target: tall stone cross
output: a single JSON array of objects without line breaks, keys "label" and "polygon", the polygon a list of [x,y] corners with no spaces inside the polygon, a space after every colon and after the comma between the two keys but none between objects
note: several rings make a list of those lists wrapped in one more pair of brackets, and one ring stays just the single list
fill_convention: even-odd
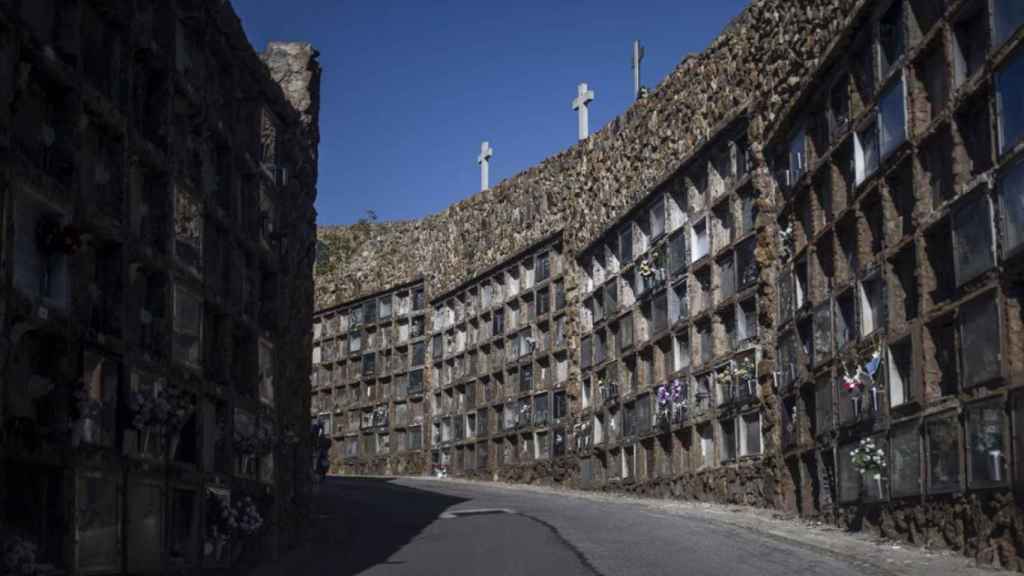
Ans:
[{"label": "tall stone cross", "polygon": [[477,160],[481,167],[481,191],[487,190],[489,187],[489,160],[493,154],[493,150],[487,141],[481,143],[481,152]]},{"label": "tall stone cross", "polygon": [[634,93],[635,99],[639,99],[641,90],[640,81],[640,65],[645,53],[643,47],[638,40],[633,43],[632,65],[634,84]]},{"label": "tall stone cross", "polygon": [[578,95],[571,103],[572,109],[578,111],[578,136],[579,140],[587,139],[589,130],[588,123],[588,105],[594,98],[594,92],[589,90],[586,83],[582,83],[578,85]]}]

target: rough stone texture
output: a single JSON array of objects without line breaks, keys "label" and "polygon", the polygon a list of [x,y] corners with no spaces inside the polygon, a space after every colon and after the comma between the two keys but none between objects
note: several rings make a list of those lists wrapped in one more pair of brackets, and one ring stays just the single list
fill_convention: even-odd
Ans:
[{"label": "rough stone texture", "polygon": [[320,240],[352,246],[351,254],[332,255],[336,262],[317,281],[317,309],[347,301],[422,274],[430,277],[430,294],[440,294],[567,224],[565,241],[572,254],[643,196],[743,106],[750,107],[752,142],[758,142],[764,126],[771,123],[799,89],[806,75],[863,2],[852,0],[812,0],[797,2],[762,0],[753,2],[702,54],[688,56],[654,91],[586,140],[439,213],[416,221],[375,223],[366,228],[329,227],[318,230]]},{"label": "rough stone texture", "polygon": [[271,77],[281,88],[285,97],[294,109],[298,112],[306,131],[306,136],[312,146],[312,158],[314,165],[318,158],[320,98],[319,92],[321,69],[317,62],[319,52],[308,43],[270,42],[260,57],[267,66]]}]

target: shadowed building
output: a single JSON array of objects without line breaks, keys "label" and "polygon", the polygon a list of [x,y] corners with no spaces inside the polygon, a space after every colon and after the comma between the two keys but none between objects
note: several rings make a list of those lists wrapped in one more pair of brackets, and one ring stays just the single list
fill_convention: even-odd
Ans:
[{"label": "shadowed building", "polygon": [[[307,319],[311,317],[320,70],[315,49],[305,44],[271,44],[262,55],[253,51],[229,2],[193,0],[77,1],[14,0],[0,3],[0,317],[4,337],[0,342],[0,540],[31,550],[42,573],[194,573],[223,570],[270,556],[295,544],[305,523],[310,466],[307,387],[311,345]],[[228,521],[231,509],[240,513],[238,526]]]}]

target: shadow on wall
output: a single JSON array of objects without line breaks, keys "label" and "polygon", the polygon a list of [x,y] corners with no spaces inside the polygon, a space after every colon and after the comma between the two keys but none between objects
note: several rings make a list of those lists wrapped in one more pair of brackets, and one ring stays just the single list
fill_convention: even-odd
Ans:
[{"label": "shadow on wall", "polygon": [[300,547],[273,566],[266,566],[253,571],[249,576],[283,576],[316,575],[346,576],[358,574],[369,568],[384,563],[399,550],[410,542],[445,510],[466,500],[393,484],[390,478],[349,478],[327,477],[313,500],[311,540],[308,545]]}]

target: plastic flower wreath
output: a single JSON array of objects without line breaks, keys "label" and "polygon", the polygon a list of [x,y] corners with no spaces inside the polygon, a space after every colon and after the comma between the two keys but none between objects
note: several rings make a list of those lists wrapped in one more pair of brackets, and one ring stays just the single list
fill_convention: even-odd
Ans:
[{"label": "plastic flower wreath", "polygon": [[2,563],[0,567],[4,570],[3,574],[22,576],[30,576],[38,573],[40,568],[37,562],[37,547],[31,542],[13,533],[0,532],[0,554],[2,554]]},{"label": "plastic flower wreath", "polygon": [[653,274],[653,271],[651,263],[649,259],[645,259],[641,261],[639,267],[639,271],[642,277],[647,277]]},{"label": "plastic flower wreath", "polygon": [[263,524],[263,520],[257,509],[255,504],[250,497],[247,496],[233,506],[233,511],[236,521],[237,530],[246,536],[250,536],[258,532]]},{"label": "plastic flower wreath", "polygon": [[852,465],[863,475],[867,473],[873,473],[877,478],[886,467],[885,453],[883,449],[875,445],[873,438],[865,438],[860,441],[858,446],[850,452],[851,460]]},{"label": "plastic flower wreath", "polygon": [[663,385],[658,388],[657,396],[659,407],[666,408],[670,405],[679,403],[682,399],[682,384],[678,379],[674,379],[670,385]]}]

